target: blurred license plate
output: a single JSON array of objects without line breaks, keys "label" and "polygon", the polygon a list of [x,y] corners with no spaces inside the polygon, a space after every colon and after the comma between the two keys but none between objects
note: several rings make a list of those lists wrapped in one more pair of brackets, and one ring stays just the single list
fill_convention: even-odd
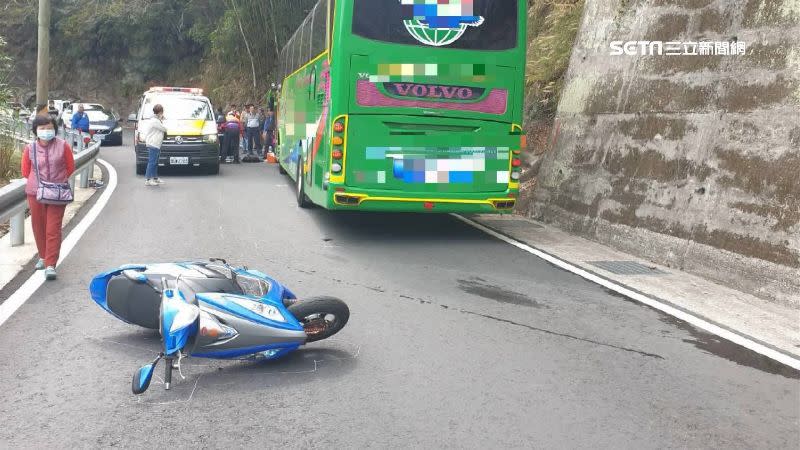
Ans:
[{"label": "blurred license plate", "polygon": [[106,135],[100,134],[94,134],[93,136],[93,140],[98,141],[103,141],[106,137]]},{"label": "blurred license plate", "polygon": [[189,163],[189,158],[187,157],[170,157],[170,164],[173,165],[188,165]]}]

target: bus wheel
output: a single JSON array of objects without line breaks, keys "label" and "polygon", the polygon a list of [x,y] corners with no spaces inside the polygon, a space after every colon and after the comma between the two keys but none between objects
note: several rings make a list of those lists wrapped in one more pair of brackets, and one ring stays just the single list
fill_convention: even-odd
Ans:
[{"label": "bus wheel", "polygon": [[305,193],[302,166],[303,168],[303,162],[302,158],[298,158],[296,174],[297,192],[297,203],[300,208],[308,208],[310,204],[309,200]]}]

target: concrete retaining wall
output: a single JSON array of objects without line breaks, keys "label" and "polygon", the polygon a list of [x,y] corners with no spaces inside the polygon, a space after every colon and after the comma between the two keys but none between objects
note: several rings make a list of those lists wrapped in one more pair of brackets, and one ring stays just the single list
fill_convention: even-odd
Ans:
[{"label": "concrete retaining wall", "polygon": [[[588,0],[572,58],[554,129],[553,146],[542,158],[536,190],[527,210],[536,218],[667,265],[690,271],[769,299],[800,304],[800,0]],[[742,41],[747,47],[745,56],[611,56],[610,41],[656,41]]]}]

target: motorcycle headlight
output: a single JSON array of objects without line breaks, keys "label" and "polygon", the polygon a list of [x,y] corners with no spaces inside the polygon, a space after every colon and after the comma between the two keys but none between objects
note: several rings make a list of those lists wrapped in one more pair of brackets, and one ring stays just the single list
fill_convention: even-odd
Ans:
[{"label": "motorcycle headlight", "polygon": [[242,298],[232,297],[228,297],[229,300],[265,318],[280,322],[286,322],[285,318],[279,310],[275,307],[261,302],[249,300]]}]

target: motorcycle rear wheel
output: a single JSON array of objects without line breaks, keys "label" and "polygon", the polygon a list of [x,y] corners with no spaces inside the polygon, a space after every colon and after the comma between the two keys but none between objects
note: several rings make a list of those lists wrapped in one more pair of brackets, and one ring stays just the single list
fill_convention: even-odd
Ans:
[{"label": "motorcycle rear wheel", "polygon": [[288,309],[304,327],[307,337],[306,343],[318,341],[332,336],[341,330],[346,324],[349,318],[349,309],[343,301],[333,297],[321,296],[307,299],[291,305]]}]

